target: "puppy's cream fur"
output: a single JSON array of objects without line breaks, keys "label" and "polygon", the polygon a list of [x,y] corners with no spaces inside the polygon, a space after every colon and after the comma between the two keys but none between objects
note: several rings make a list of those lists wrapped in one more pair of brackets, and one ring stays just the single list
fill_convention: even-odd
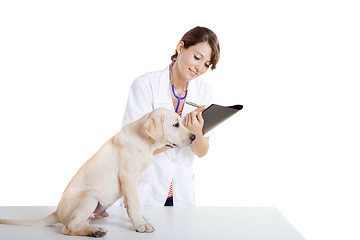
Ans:
[{"label": "puppy's cream fur", "polygon": [[62,231],[63,234],[70,235],[103,237],[107,233],[106,229],[88,224],[92,220],[96,220],[108,216],[105,210],[123,196],[128,215],[136,231],[141,232],[153,232],[154,228],[150,223],[145,221],[140,212],[140,205],[137,192],[137,188],[142,174],[152,161],[154,150],[166,145],[182,147],[190,145],[195,136],[183,125],[181,119],[176,113],[164,108],[159,108],[145,115],[137,121],[127,125],[101,147],[99,151],[82,166],[69,183],[62,196],[56,211],[45,218],[37,220],[12,220],[0,219],[0,224],[8,224],[38,226],[49,226],[59,222],[65,225]]}]

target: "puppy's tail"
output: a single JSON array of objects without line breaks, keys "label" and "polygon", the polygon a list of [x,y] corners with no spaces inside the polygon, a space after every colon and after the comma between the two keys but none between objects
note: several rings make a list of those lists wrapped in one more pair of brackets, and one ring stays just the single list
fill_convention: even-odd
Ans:
[{"label": "puppy's tail", "polygon": [[0,219],[0,224],[20,225],[28,226],[32,226],[43,227],[50,226],[59,222],[56,211],[48,216],[44,218],[36,220],[24,220]]}]

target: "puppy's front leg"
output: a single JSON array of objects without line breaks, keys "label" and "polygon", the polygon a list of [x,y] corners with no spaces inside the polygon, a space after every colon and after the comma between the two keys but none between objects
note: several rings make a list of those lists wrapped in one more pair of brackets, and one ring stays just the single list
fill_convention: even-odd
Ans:
[{"label": "puppy's front leg", "polygon": [[140,209],[141,208],[137,190],[138,184],[139,179],[130,175],[132,174],[128,174],[128,175],[119,176],[124,198],[124,202],[126,203],[128,216],[133,224],[134,227],[137,232],[153,232],[155,229],[151,224],[145,221],[141,214]]}]

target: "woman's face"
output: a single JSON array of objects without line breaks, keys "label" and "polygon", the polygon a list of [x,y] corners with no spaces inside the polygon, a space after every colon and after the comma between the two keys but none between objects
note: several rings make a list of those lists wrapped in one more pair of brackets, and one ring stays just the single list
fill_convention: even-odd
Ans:
[{"label": "woman's face", "polygon": [[202,42],[192,46],[186,49],[184,48],[184,44],[182,41],[178,43],[177,49],[178,55],[177,59],[178,67],[181,73],[183,78],[187,80],[191,80],[202,75],[207,71],[211,64],[211,49],[210,45],[206,42]]}]

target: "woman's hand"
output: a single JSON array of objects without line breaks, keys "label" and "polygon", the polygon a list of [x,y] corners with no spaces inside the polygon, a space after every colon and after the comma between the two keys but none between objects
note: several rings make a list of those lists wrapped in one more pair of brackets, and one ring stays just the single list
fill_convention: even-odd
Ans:
[{"label": "woman's hand", "polygon": [[201,136],[203,135],[202,130],[204,124],[204,120],[202,116],[202,112],[206,109],[206,106],[204,105],[191,112],[185,116],[183,123],[186,128],[187,128],[196,135],[196,137]]},{"label": "woman's hand", "polygon": [[202,129],[204,124],[204,120],[202,116],[202,112],[208,107],[204,105],[191,112],[187,115],[185,117],[183,122],[184,126],[196,135],[196,139],[194,141],[191,146],[192,151],[199,157],[203,157],[207,153],[209,146],[209,140],[208,138],[204,138],[203,135]]}]

